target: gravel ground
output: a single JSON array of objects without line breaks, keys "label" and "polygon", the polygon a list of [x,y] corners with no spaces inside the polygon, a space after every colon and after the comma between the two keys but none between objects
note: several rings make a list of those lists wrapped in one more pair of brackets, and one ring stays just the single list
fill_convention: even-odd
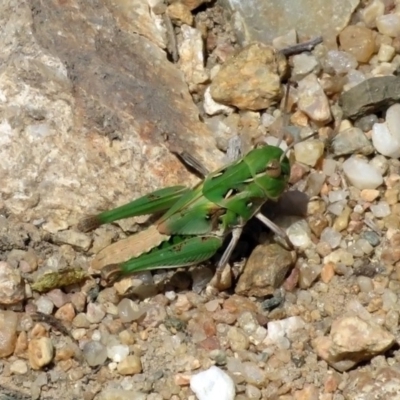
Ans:
[{"label": "gravel ground", "polygon": [[[239,133],[245,153],[255,142],[284,133],[288,143],[297,142],[289,158],[293,161],[289,192],[276,204],[267,204],[264,212],[286,231],[296,251],[290,251],[275,243],[279,240],[257,221],[249,221],[217,292],[209,287],[217,257],[208,264],[180,270],[146,272],[104,288],[90,265],[91,258],[107,243],[127,236],[119,226],[103,226],[88,234],[69,229],[50,236],[36,221],[23,221],[5,210],[0,216],[0,304],[0,399],[116,399],[217,399],[342,400],[400,399],[399,305],[400,287],[400,134],[400,108],[396,103],[397,72],[400,65],[400,8],[396,2],[375,0],[361,4],[335,44],[328,38],[310,50],[283,58],[261,43],[243,47],[237,40],[226,11],[213,2],[192,11],[174,6],[170,11],[178,46],[187,39],[191,45],[180,51],[180,67],[203,119],[213,132],[219,149],[226,152],[230,138]],[[43,283],[44,261],[70,271]],[[220,393],[200,396],[199,388],[211,385],[215,378]],[[289,36],[276,38],[274,45],[287,50],[293,47]],[[196,57],[204,42],[206,59],[201,71]],[[289,70],[292,82],[287,102],[283,100]],[[196,31],[181,24],[194,16]],[[372,94],[374,85],[384,89],[379,100]],[[298,141],[316,131],[315,138]],[[210,368],[210,376],[196,375]],[[289,119],[283,109],[285,104],[289,110]],[[268,71],[258,69],[268,64]]]}]

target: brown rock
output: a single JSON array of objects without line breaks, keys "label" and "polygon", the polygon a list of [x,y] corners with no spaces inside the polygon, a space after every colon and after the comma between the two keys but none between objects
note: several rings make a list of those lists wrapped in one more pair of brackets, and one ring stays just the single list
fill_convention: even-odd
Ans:
[{"label": "brown rock", "polygon": [[373,55],[375,48],[375,43],[374,36],[372,30],[362,26],[350,25],[343,29],[339,36],[340,45],[342,50],[347,52],[351,54],[356,58],[358,62],[367,63]]},{"label": "brown rock", "polygon": [[0,358],[7,357],[13,353],[16,345],[17,337],[17,330],[18,318],[16,313],[12,311],[0,311]]},{"label": "brown rock", "polygon": [[53,359],[54,355],[54,350],[53,345],[51,339],[46,337],[36,339],[32,339],[29,343],[28,350],[28,355],[31,368],[35,370],[38,370],[44,366],[48,365]]},{"label": "brown rock", "polygon": [[365,321],[358,317],[345,317],[335,320],[332,324],[331,331],[329,337],[320,337],[315,340],[313,345],[318,355],[326,361],[333,367],[342,372],[348,370],[361,361],[368,360],[375,356],[383,353],[395,343],[395,338],[393,335],[371,321]]},{"label": "brown rock", "polygon": [[140,357],[136,355],[129,355],[119,363],[117,367],[118,372],[122,375],[133,375],[138,374],[142,372],[142,365]]},{"label": "brown rock", "polygon": [[15,347],[14,353],[15,355],[20,357],[22,356],[26,357],[26,355],[25,353],[28,347],[28,337],[26,332],[24,331],[22,331],[18,336]]},{"label": "brown rock", "polygon": [[73,306],[71,303],[67,303],[61,307],[56,311],[55,316],[56,318],[66,322],[72,322],[75,316],[75,311]]},{"label": "brown rock", "polygon": [[256,247],[247,262],[243,273],[239,279],[235,291],[238,295],[255,296],[259,297],[272,294],[276,288],[282,285],[286,276],[294,262],[294,258],[291,252],[286,250],[277,244],[270,244],[266,245],[260,245]]},{"label": "brown rock", "polygon": [[343,392],[344,397],[349,399],[354,397],[355,392],[359,398],[360,397],[366,399],[368,398],[373,399],[396,399],[400,391],[400,372],[398,367],[395,364],[394,366],[381,368],[376,371],[361,369],[349,372],[349,377],[347,385],[344,388]]},{"label": "brown rock", "polygon": [[278,52],[271,46],[267,46],[261,43],[253,43],[243,49],[238,53],[227,60],[215,77],[211,85],[211,95],[215,101],[223,104],[235,106],[240,109],[257,110],[263,109],[277,103],[281,98],[281,78],[285,75],[287,67],[287,62],[284,56]]},{"label": "brown rock", "polygon": [[180,2],[176,2],[168,6],[167,11],[166,9],[167,14],[176,25],[180,26],[182,23],[187,25],[192,26],[193,22],[193,16],[191,13],[189,8],[184,4]]}]

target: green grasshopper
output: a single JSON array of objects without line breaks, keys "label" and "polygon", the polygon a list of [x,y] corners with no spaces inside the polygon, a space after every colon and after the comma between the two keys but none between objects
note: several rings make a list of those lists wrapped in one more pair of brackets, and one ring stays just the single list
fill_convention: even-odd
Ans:
[{"label": "green grasshopper", "polygon": [[277,200],[286,189],[290,171],[290,164],[285,152],[279,147],[267,145],[252,150],[242,158],[229,164],[218,170],[207,175],[204,180],[192,188],[177,186],[160,189],[122,206],[82,220],[78,226],[81,231],[88,231],[106,223],[110,223],[128,217],[165,212],[152,226],[145,230],[105,248],[96,255],[92,263],[93,268],[101,271],[102,277],[107,281],[114,281],[124,275],[146,270],[185,267],[200,263],[209,259],[221,248],[226,237],[232,233],[231,239],[217,266],[217,274],[225,266],[240,237],[243,228],[249,219],[256,216],[275,231],[280,231],[278,227],[259,213],[261,206],[268,200]]}]

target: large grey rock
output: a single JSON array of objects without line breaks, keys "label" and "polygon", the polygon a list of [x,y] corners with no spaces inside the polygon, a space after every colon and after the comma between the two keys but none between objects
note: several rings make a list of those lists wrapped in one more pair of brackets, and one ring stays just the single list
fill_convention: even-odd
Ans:
[{"label": "large grey rock", "polygon": [[200,120],[180,71],[168,61],[162,47],[167,47],[158,17],[152,14],[147,3],[142,1],[102,0],[93,1],[77,0],[67,2],[15,1],[0,2],[0,26],[2,26],[0,62],[0,184],[1,188],[0,207],[27,220],[42,220],[47,230],[54,232],[74,223],[82,214],[123,203],[158,187],[179,184],[193,184],[195,179],[169,150],[182,148],[198,157],[210,170],[221,164],[222,154],[217,150],[211,133]]},{"label": "large grey rock", "polygon": [[241,39],[248,41],[261,41],[265,43],[270,43],[276,37],[286,34],[292,29],[296,29],[300,42],[315,36],[338,34],[348,23],[353,12],[359,3],[359,0],[261,0],[222,0],[222,3],[229,7],[236,12],[235,19],[235,27]]}]

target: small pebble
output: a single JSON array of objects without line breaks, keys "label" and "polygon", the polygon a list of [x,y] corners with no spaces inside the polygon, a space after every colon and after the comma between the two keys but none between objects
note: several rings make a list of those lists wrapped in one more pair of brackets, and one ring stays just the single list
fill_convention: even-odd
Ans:
[{"label": "small pebble", "polygon": [[14,374],[19,375],[23,375],[27,373],[28,371],[28,367],[25,361],[21,360],[15,360],[10,366],[10,371]]},{"label": "small pebble", "polygon": [[86,315],[89,322],[93,324],[101,322],[103,318],[104,318],[106,314],[101,304],[89,303],[87,306],[87,311]]},{"label": "small pebble", "polygon": [[12,311],[6,311],[0,310],[0,358],[4,358],[10,356],[14,351],[16,344],[17,338],[17,334],[18,314]]},{"label": "small pebble", "polygon": [[199,400],[234,400],[235,396],[235,386],[231,377],[221,369],[215,366],[212,366],[207,370],[194,375],[190,378],[190,387]]},{"label": "small pebble", "polygon": [[387,14],[379,16],[376,19],[376,23],[378,30],[381,34],[386,35],[392,37],[396,37],[400,35],[400,17],[398,14],[392,13],[391,14]]},{"label": "small pebble", "polygon": [[327,227],[322,231],[321,236],[321,241],[325,242],[329,245],[331,249],[333,249],[337,248],[340,244],[342,237],[342,235],[337,231],[329,227]]},{"label": "small pebble", "polygon": [[36,301],[35,304],[36,302],[37,311],[47,315],[52,314],[54,308],[54,304],[53,303],[48,297],[44,296],[40,296]]},{"label": "small pebble", "polygon": [[106,347],[97,341],[89,341],[84,345],[83,350],[83,354],[89,366],[94,367],[104,364],[107,358],[107,351]]},{"label": "small pebble", "polygon": [[372,231],[365,231],[367,232],[363,232],[362,236],[372,245],[370,246],[376,247],[380,242],[380,238],[378,234],[376,232]]},{"label": "small pebble", "polygon": [[353,69],[356,69],[358,65],[356,58],[352,55],[348,53],[341,51],[333,50],[329,50],[326,56],[325,63],[326,67],[331,68],[338,74],[344,74]]},{"label": "small pebble", "polygon": [[228,342],[232,351],[236,352],[238,351],[247,350],[249,346],[249,340],[247,335],[239,328],[234,327],[230,327],[230,328],[227,335]]},{"label": "small pebble", "polygon": [[120,318],[123,323],[127,322],[131,322],[137,320],[142,316],[144,315],[145,311],[145,310],[140,307],[139,306],[139,305],[130,299],[126,298],[123,298],[118,305],[118,314]]},{"label": "small pebble", "polygon": [[117,368],[118,372],[122,375],[133,375],[138,374],[142,372],[142,364],[139,356],[135,355],[129,355],[123,359],[118,365]]},{"label": "small pebble", "polygon": [[366,161],[358,158],[353,157],[348,159],[344,162],[342,167],[344,172],[346,176],[349,180],[356,188],[361,189],[375,189],[383,183],[383,178],[381,174],[372,166]]},{"label": "small pebble", "polygon": [[25,295],[25,285],[18,269],[12,267],[9,263],[0,260],[0,305],[9,305],[18,303],[24,299]]},{"label": "small pebble", "polygon": [[377,123],[373,125],[372,137],[372,141],[375,148],[378,152],[385,156],[395,158],[400,158],[400,133],[398,129],[400,121],[400,104],[395,104],[388,108],[386,115],[386,121],[382,123]]},{"label": "small pebble", "polygon": [[391,212],[389,204],[385,201],[381,201],[378,203],[373,205],[372,204],[370,208],[373,214],[376,218],[383,218],[388,216]]},{"label": "small pebble", "polygon": [[54,354],[54,348],[51,339],[47,337],[43,337],[39,338],[35,338],[30,340],[28,348],[28,356],[30,365],[32,369],[37,370],[49,364],[53,360]]},{"label": "small pebble", "polygon": [[129,354],[129,347],[126,345],[118,344],[120,345],[115,345],[107,346],[107,354],[108,358],[112,360],[113,362],[118,363],[125,359]]}]

